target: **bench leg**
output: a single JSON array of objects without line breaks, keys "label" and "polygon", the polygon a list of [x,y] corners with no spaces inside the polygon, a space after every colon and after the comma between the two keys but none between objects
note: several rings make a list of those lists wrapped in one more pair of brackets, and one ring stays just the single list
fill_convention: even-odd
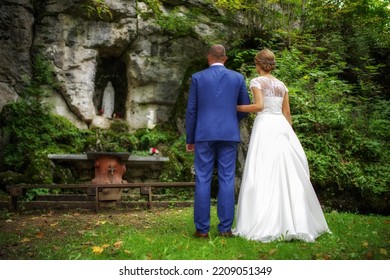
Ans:
[{"label": "bench leg", "polygon": [[9,188],[9,196],[10,194],[9,203],[9,209],[12,211],[16,211],[17,209],[17,203],[18,197],[23,195],[23,192],[22,188],[17,186],[14,186]]},{"label": "bench leg", "polygon": [[95,210],[97,214],[99,210],[99,187],[95,187]]},{"label": "bench leg", "polygon": [[148,187],[148,208],[151,209],[152,207],[152,187]]},{"label": "bench leg", "polygon": [[18,196],[10,196],[9,203],[9,210],[12,211],[16,211],[17,209],[17,204]]}]

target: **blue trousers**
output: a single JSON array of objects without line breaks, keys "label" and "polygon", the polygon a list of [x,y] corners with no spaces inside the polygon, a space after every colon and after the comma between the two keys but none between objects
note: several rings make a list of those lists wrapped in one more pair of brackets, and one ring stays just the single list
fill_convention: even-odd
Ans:
[{"label": "blue trousers", "polygon": [[219,188],[217,202],[217,210],[219,221],[218,228],[219,232],[225,232],[230,231],[234,220],[235,202],[235,194],[234,190],[236,163],[238,142],[222,141],[211,141],[207,142],[195,142],[195,156],[194,161],[196,182],[194,202],[194,221],[196,230],[202,233],[207,233],[210,229],[210,217],[211,183],[214,169],[216,164],[218,171],[218,178]]}]

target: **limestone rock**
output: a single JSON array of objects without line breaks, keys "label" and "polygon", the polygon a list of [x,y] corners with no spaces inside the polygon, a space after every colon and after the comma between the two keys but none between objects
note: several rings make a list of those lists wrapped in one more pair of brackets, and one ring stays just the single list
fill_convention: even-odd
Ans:
[{"label": "limestone rock", "polygon": [[[59,92],[48,100],[54,103],[54,113],[64,116],[80,128],[96,127],[109,128],[110,116],[103,120],[102,107],[104,89],[110,80],[115,92],[113,116],[125,119],[132,130],[149,127],[169,121],[170,116],[188,74],[189,67],[202,69],[206,64],[206,53],[211,39],[224,38],[220,43],[226,43],[234,33],[231,29],[202,15],[191,24],[191,31],[186,35],[177,36],[160,25],[153,10],[145,2],[132,0],[105,0],[112,16],[103,13],[100,19],[97,14],[88,14],[84,0],[64,0],[38,1],[33,8],[29,0],[5,0],[0,3],[0,59],[1,63],[0,68],[0,109],[4,104],[16,99],[23,89],[22,76],[32,77],[31,54],[40,52],[51,62],[59,85]],[[173,0],[161,1],[160,11],[168,18],[173,12],[184,18],[192,8],[211,9],[214,14],[219,13],[208,1],[196,0],[187,1]],[[155,115],[151,124],[150,111]],[[201,58],[205,65],[199,63]]]},{"label": "limestone rock", "polygon": [[32,71],[30,51],[33,40],[33,31],[34,17],[32,11],[32,7],[29,1],[17,0],[1,1],[0,6],[0,82],[5,84],[0,89],[1,102],[14,100],[15,98],[8,99],[5,95],[12,95],[21,93],[25,86],[24,79],[30,78]]}]

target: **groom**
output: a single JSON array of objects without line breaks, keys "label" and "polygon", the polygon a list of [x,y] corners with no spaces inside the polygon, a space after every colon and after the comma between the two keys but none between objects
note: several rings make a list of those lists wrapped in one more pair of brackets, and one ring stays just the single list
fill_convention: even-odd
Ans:
[{"label": "groom", "polygon": [[222,45],[213,45],[208,52],[208,60],[209,68],[192,75],[186,114],[186,151],[195,152],[194,161],[196,176],[196,182],[194,204],[194,221],[196,230],[195,237],[207,238],[210,227],[210,193],[212,177],[215,165],[217,165],[219,186],[217,210],[219,220],[218,229],[222,236],[232,236],[231,229],[234,219],[235,197],[234,188],[237,150],[240,139],[239,122],[246,114],[236,112],[236,105],[251,104],[243,75],[237,72],[225,68],[224,64],[227,59],[225,49]]}]

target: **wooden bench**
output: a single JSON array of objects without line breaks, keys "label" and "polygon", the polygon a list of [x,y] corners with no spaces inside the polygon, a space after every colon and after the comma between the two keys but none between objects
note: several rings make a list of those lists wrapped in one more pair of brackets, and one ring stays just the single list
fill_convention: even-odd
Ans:
[{"label": "wooden bench", "polygon": [[55,189],[94,189],[95,193],[95,209],[97,213],[100,207],[99,194],[103,189],[110,188],[120,188],[124,189],[129,188],[139,188],[141,194],[145,194],[148,196],[148,200],[147,204],[150,209],[152,206],[152,199],[153,195],[152,190],[154,188],[172,188],[191,187],[195,187],[195,182],[144,182],[140,183],[134,183],[112,184],[27,184],[11,185],[5,186],[10,195],[9,198],[9,209],[12,211],[16,211],[18,208],[17,202],[19,197],[23,196],[23,190],[26,189],[42,188]]}]

